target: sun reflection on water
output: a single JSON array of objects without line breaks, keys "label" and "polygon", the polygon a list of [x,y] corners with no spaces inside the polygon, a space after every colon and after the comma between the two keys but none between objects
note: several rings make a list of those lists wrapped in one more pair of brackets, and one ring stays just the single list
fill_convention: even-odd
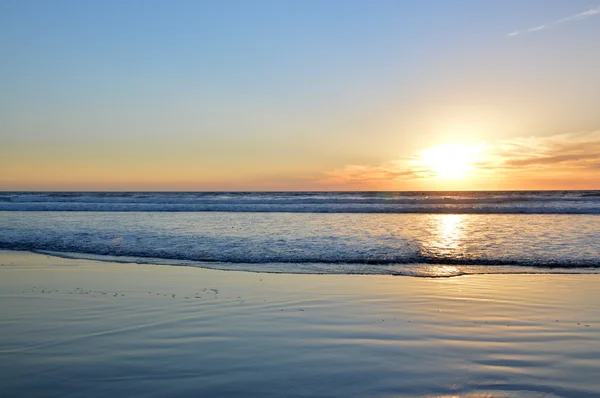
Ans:
[{"label": "sun reflection on water", "polygon": [[436,257],[451,258],[463,257],[463,252],[462,241],[464,240],[465,216],[458,214],[446,214],[444,215],[437,215],[432,219],[433,225],[431,238],[428,242],[424,242],[427,253]]},{"label": "sun reflection on water", "polygon": [[448,248],[447,250],[455,251],[458,249],[463,232],[463,222],[464,216],[457,214],[451,214],[449,215],[445,215],[441,219],[438,231],[439,231],[440,240],[444,246]]},{"label": "sun reflection on water", "polygon": [[456,276],[463,275],[463,271],[460,267],[456,266],[449,265],[429,264],[424,264],[422,265],[415,266],[415,275],[426,277],[438,278],[451,277]]},{"label": "sun reflection on water", "polygon": [[440,264],[432,264],[424,265],[421,270],[425,275],[442,277],[460,275],[461,271],[460,267],[443,263],[449,261],[457,261],[466,257],[464,242],[466,238],[465,234],[466,230],[466,216],[459,214],[445,214],[441,215],[431,215],[430,220],[430,234],[429,239],[422,241],[421,254],[434,262],[439,259]]}]

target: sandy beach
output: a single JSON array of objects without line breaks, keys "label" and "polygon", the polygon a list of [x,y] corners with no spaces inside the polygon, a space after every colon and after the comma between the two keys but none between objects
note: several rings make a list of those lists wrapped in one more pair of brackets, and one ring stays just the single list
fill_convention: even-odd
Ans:
[{"label": "sandy beach", "polygon": [[33,253],[2,251],[0,255],[0,397],[79,396],[471,396],[594,397],[600,395],[600,305],[600,275],[476,275],[447,278],[341,275],[293,275],[219,271],[188,267],[110,263],[58,258]]}]

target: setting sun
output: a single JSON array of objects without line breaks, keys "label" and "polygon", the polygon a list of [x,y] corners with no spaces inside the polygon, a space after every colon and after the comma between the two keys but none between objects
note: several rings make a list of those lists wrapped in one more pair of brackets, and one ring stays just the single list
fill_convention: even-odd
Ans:
[{"label": "setting sun", "polygon": [[470,144],[449,144],[428,149],[420,152],[417,162],[420,167],[431,173],[434,178],[445,179],[461,179],[466,177],[472,173],[475,168],[475,164],[479,158],[484,147],[481,143],[476,145]]}]

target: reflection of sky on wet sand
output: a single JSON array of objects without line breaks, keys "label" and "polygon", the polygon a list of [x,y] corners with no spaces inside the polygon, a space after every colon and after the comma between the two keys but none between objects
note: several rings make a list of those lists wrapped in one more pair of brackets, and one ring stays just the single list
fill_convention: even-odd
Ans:
[{"label": "reflection of sky on wet sand", "polygon": [[0,309],[0,370],[6,381],[1,388],[11,396],[68,395],[75,391],[91,396],[128,391],[131,395],[190,396],[199,391],[208,396],[277,396],[286,391],[300,391],[305,396],[388,396],[390,391],[406,397],[420,393],[432,396],[548,396],[548,390],[560,396],[599,396],[600,316],[596,298],[600,275],[482,275],[440,279],[347,275],[295,275],[213,271],[187,267],[123,264],[52,258],[26,253],[0,253],[0,295],[4,304]]}]

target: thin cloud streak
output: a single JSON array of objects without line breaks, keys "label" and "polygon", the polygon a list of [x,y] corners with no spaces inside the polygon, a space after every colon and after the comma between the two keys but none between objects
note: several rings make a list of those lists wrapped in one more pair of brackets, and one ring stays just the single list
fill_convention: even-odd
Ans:
[{"label": "thin cloud streak", "polygon": [[411,179],[420,177],[419,171],[408,169],[398,161],[376,166],[368,165],[348,165],[336,170],[325,172],[325,177],[317,182],[321,184],[346,185],[357,185],[370,184],[382,182],[387,182],[399,179]]},{"label": "thin cloud streak", "polygon": [[545,24],[541,25],[531,28],[522,30],[518,30],[508,34],[507,36],[512,37],[520,35],[527,33],[530,33],[550,28],[557,25],[566,23],[585,19],[600,14],[600,6],[590,9],[586,11],[564,18]]},{"label": "thin cloud streak", "polygon": [[[486,144],[480,160],[472,163],[473,169],[469,174],[468,181],[484,181],[489,178],[505,179],[508,183],[526,178],[550,178],[567,175],[573,178],[595,179],[600,167],[600,130],[596,131],[572,133],[543,137],[526,137]],[[347,165],[338,169],[324,173],[324,177],[316,183],[343,186],[363,187],[392,185],[396,183],[424,182],[436,180],[436,172],[423,166],[419,167],[415,161],[419,157],[411,157],[379,165]]]},{"label": "thin cloud streak", "polygon": [[565,134],[546,137],[532,137],[500,142],[494,151],[489,154],[491,160],[484,164],[479,167],[500,171],[523,170],[534,172],[552,171],[559,169],[577,170],[583,172],[592,171],[600,160],[600,129],[599,131]]}]

